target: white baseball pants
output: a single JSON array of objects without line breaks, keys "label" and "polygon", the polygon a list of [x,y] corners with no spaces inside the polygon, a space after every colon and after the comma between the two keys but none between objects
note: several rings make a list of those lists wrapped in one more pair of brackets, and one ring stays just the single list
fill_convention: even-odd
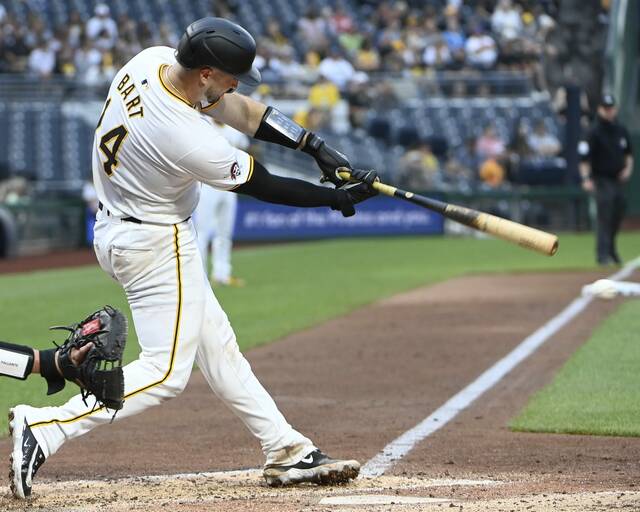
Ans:
[{"label": "white baseball pants", "polygon": [[[138,413],[179,394],[187,384],[195,360],[215,394],[237,415],[260,442],[268,464],[292,464],[314,449],[313,443],[289,425],[270,396],[254,375],[249,364],[239,350],[234,333],[206,278],[196,241],[196,233],[191,221],[170,225],[135,224],[108,216],[105,211],[99,211],[95,231],[95,250],[101,267],[123,286],[131,309],[141,351],[138,359],[124,367],[125,385],[124,407],[115,416],[116,421]],[[111,421],[113,411],[85,406],[79,394],[62,406],[31,409],[27,417],[33,432],[48,457],[56,452],[63,443]]]},{"label": "white baseball pants", "polygon": [[205,269],[207,264],[209,242],[213,241],[211,248],[213,252],[211,278],[216,281],[228,282],[232,274],[232,265],[231,261],[233,232],[237,208],[237,197],[235,193],[216,189],[207,185],[202,185],[200,200],[194,215],[194,221],[198,237],[198,244]]}]

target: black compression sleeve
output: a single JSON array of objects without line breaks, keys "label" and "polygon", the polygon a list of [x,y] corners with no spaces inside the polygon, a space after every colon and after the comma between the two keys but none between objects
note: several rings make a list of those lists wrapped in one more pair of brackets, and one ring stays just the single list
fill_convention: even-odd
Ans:
[{"label": "black compression sleeve", "polygon": [[287,178],[270,174],[262,164],[254,160],[254,166],[252,175],[249,181],[235,188],[233,192],[245,194],[266,202],[302,207],[313,207],[328,206],[335,210],[340,210],[345,200],[346,193],[342,190],[319,186],[299,179]]}]

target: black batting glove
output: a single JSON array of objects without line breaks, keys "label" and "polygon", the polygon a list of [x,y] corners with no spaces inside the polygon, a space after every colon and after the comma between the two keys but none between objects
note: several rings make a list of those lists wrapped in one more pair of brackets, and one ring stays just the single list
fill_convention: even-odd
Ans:
[{"label": "black batting glove", "polygon": [[373,186],[373,182],[380,181],[377,171],[372,169],[368,170],[358,169],[349,169],[350,174],[353,181],[363,182],[369,184],[367,185]]},{"label": "black batting glove", "polygon": [[373,197],[379,193],[371,184],[375,181],[379,181],[376,171],[352,170],[352,178],[362,179],[362,181],[348,183],[336,190],[338,197],[336,209],[340,210],[344,217],[349,217],[355,215],[355,210],[354,205]]},{"label": "black batting glove", "polygon": [[341,179],[338,174],[338,168],[343,167],[347,168],[351,171],[351,165],[344,154],[327,145],[323,139],[312,132],[308,132],[305,145],[302,149],[302,151],[312,156],[316,161],[322,172],[321,182],[329,181],[333,183],[336,187],[340,187],[346,183],[345,180]]}]

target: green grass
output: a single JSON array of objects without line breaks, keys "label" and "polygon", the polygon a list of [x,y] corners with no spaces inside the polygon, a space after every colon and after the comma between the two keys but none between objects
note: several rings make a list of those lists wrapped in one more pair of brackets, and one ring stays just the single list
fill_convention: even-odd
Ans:
[{"label": "green grass", "polygon": [[552,383],[534,395],[524,410],[511,423],[510,428],[519,431],[626,436],[640,436],[640,402],[637,397],[640,383],[640,344],[637,339],[640,328],[640,301],[635,300],[624,303],[619,310],[599,326],[587,343],[578,350],[559,372]]},{"label": "green grass", "polygon": [[[551,259],[498,240],[418,237],[334,240],[243,249],[234,253],[234,273],[247,280],[247,288],[218,290],[217,295],[236,331],[240,345],[244,349],[272,341],[292,332],[317,324],[394,293],[468,273],[507,272],[541,270],[587,269],[593,267],[593,237],[589,235],[566,235],[561,237],[560,252]],[[129,312],[120,287],[97,267],[76,268],[0,276],[0,339],[49,348],[53,339],[61,340],[60,336],[47,331],[48,326],[77,321],[107,302]],[[58,405],[78,390],[69,384],[62,393],[47,398],[44,379],[32,377],[25,382],[6,378],[0,379],[0,412],[17,403]],[[640,235],[629,233],[619,237],[622,257],[630,258],[640,254]],[[134,359],[138,351],[135,333],[131,332],[126,354],[127,361]],[[0,413],[0,433],[6,432],[6,418]]]}]

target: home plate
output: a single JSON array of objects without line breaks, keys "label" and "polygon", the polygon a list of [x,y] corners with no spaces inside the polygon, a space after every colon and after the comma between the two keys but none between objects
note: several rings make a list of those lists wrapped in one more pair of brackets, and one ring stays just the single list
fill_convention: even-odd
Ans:
[{"label": "home plate", "polygon": [[403,504],[423,504],[451,502],[451,499],[440,498],[418,497],[391,495],[352,495],[348,496],[340,496],[326,497],[321,500],[319,504],[326,505],[380,505]]}]

